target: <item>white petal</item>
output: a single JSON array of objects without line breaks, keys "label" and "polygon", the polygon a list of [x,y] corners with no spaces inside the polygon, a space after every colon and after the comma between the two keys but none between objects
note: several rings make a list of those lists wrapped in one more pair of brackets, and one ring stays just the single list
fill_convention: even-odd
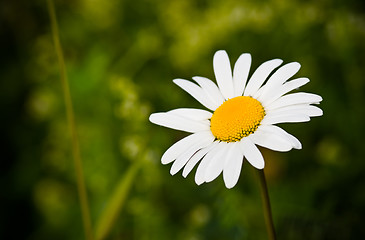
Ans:
[{"label": "white petal", "polygon": [[186,178],[187,176],[198,162],[211,150],[219,143],[216,141],[206,147],[201,149],[191,157],[185,166],[183,170],[183,174],[181,175]]},{"label": "white petal", "polygon": [[312,117],[322,116],[323,114],[323,110],[315,106],[307,106],[309,107],[300,109],[300,111],[309,116]]},{"label": "white petal", "polygon": [[201,86],[201,88],[204,90],[211,100],[211,101],[215,103],[215,106],[219,107],[224,101],[224,97],[215,83],[208,79],[203,77],[199,77],[197,76],[192,78]]},{"label": "white petal", "polygon": [[205,182],[205,175],[208,167],[213,157],[221,151],[225,150],[224,149],[220,143],[220,141],[216,146],[209,151],[203,158],[198,167],[196,172],[195,179],[196,184],[199,185]]},{"label": "white petal", "polygon": [[275,110],[266,111],[268,115],[277,114],[275,115],[282,114],[299,114],[306,115],[310,117],[322,116],[323,115],[323,111],[319,108],[318,107],[306,104],[300,104],[298,105],[292,105],[280,108],[274,109]]},{"label": "white petal", "polygon": [[232,72],[229,59],[227,54],[226,51],[220,50],[215,53],[213,60],[213,66],[216,79],[220,90],[222,94],[225,98],[227,100],[234,97],[234,89],[233,85]]},{"label": "white petal", "polygon": [[194,154],[202,148],[204,148],[210,145],[214,141],[214,137],[211,137],[207,138],[203,138],[203,139],[192,146],[178,157],[177,158],[174,162],[170,170],[170,174],[173,175],[177,173],[180,169],[184,167],[184,166]]},{"label": "white petal", "polygon": [[198,101],[204,106],[213,111],[216,109],[215,106],[214,102],[212,102],[203,90],[202,88],[201,88],[197,85],[189,81],[182,79],[174,79],[173,82],[184,90],[188,93]]},{"label": "white petal", "polygon": [[203,139],[211,138],[212,134],[211,133],[207,131],[208,132],[201,132],[193,134],[190,135],[180,140],[171,146],[163,155],[161,159],[162,164],[167,164],[173,161],[192,146],[198,142],[205,140]]},{"label": "white petal", "polygon": [[302,104],[311,104],[318,103],[322,101],[322,97],[318,95],[309,93],[298,92],[300,93],[294,93],[286,95],[283,96],[278,99],[272,103],[265,107],[265,110],[271,110],[291,105]]},{"label": "white petal", "polygon": [[238,144],[239,143],[231,143],[232,147],[229,152],[230,155],[227,158],[226,164],[225,164],[223,172],[223,177],[225,184],[227,188],[233,188],[236,184],[238,181],[240,174],[243,162],[243,155],[240,150]]},{"label": "white petal", "polygon": [[281,130],[287,134],[287,136],[292,143],[293,144],[293,148],[297,149],[301,149],[302,148],[302,144],[301,143],[297,138],[290,134],[285,132],[283,129],[279,128]]},{"label": "white petal", "polygon": [[278,69],[268,80],[264,87],[262,94],[266,94],[268,92],[272,91],[272,88],[276,87],[274,86],[279,86],[281,85],[298,72],[300,68],[300,64],[296,62],[292,62],[285,65]]},{"label": "white petal", "polygon": [[171,113],[167,112],[165,113],[154,113],[150,115],[149,120],[153,123],[162,126],[174,129],[192,133],[196,132],[205,131],[210,129],[210,125],[208,120],[206,121],[202,120],[200,121],[194,120]]},{"label": "white petal", "polygon": [[290,114],[267,114],[262,121],[261,124],[265,124],[266,125],[271,124],[286,123],[305,122],[310,121],[310,117],[304,114],[294,114],[288,113]]},{"label": "white petal", "polygon": [[297,78],[299,79],[292,80],[282,85],[278,85],[276,88],[261,95],[258,100],[262,103],[264,107],[270,103],[276,100],[280,97],[287,93],[304,85],[308,83],[310,79],[306,78]]},{"label": "white petal", "polygon": [[274,59],[265,62],[259,66],[253,74],[249,81],[249,82],[246,87],[244,92],[244,96],[255,96],[255,94],[273,70],[279,66],[283,61],[280,59]]},{"label": "white petal", "polygon": [[250,164],[254,167],[258,169],[263,169],[265,164],[263,157],[260,151],[259,150],[251,140],[248,135],[248,137],[243,138],[239,143],[239,146],[242,153]]},{"label": "white petal", "polygon": [[287,138],[288,141],[290,141],[294,149],[301,149],[302,147],[302,146],[299,140],[292,135],[288,133],[280,127],[272,125],[260,125],[256,131],[257,132],[262,131],[272,133],[279,135],[284,138]]},{"label": "white petal", "polygon": [[212,158],[205,172],[205,182],[210,182],[217,178],[221,172],[222,172],[224,167],[227,160],[228,153],[227,152],[229,148],[229,144],[225,142],[220,142],[218,147],[220,147],[222,151],[217,152]]},{"label": "white petal", "polygon": [[208,120],[212,117],[212,113],[208,111],[200,109],[186,108],[178,108],[180,109],[175,109],[168,112],[169,113],[177,115],[197,121]]},{"label": "white petal", "polygon": [[286,136],[276,134],[276,133],[264,131],[260,131],[257,129],[254,133],[250,135],[250,137],[254,143],[258,145],[275,151],[279,151],[284,152],[289,151],[293,148],[292,144]]},{"label": "white petal", "polygon": [[180,169],[184,167],[184,166],[188,161],[188,160],[200,149],[195,145],[193,146],[187,150],[186,151],[186,152],[179,156],[173,163],[171,167],[170,172],[171,175],[175,175]]},{"label": "white petal", "polygon": [[251,60],[251,55],[247,53],[243,54],[241,54],[235,64],[233,74],[234,95],[235,96],[242,96],[246,84],[250,69],[252,58]]}]

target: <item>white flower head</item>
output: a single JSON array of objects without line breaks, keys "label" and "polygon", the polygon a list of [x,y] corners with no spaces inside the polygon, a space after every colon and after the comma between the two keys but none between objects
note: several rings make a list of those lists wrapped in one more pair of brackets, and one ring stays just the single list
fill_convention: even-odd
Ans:
[{"label": "white flower head", "polygon": [[174,144],[162,156],[162,164],[168,164],[173,162],[170,173],[173,175],[182,169],[185,178],[199,161],[194,181],[199,185],[205,182],[211,182],[223,172],[223,178],[227,188],[233,188],[238,181],[243,161],[247,160],[252,166],[258,169],[263,169],[265,164],[263,157],[256,145],[277,151],[288,151],[293,148],[298,149],[302,147],[299,140],[274,124],[293,122],[307,122],[312,117],[324,115],[322,110],[311,104],[319,104],[322,100],[321,96],[315,94],[299,92],[288,93],[310,82],[308,78],[289,79],[299,71],[301,65],[296,62],[285,64],[273,73],[272,72],[281,65],[283,61],[278,59],[267,61],[260,65],[248,80],[251,63],[251,55],[247,53],[241,55],[236,62],[232,73],[229,59],[226,51],[221,50],[214,53],[213,64],[217,85],[209,79],[202,77],[192,77],[196,83],[182,79],[176,79],[172,81],[211,111],[189,108],[181,108],[162,113],[152,113],[149,119],[152,123],[178,130],[193,133]]}]

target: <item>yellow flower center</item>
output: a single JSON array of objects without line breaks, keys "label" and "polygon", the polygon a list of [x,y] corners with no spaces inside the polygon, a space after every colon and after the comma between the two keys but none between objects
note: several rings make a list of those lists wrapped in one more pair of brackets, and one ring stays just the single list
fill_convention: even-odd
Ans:
[{"label": "yellow flower center", "polygon": [[252,133],[255,132],[265,115],[265,111],[263,107],[259,101],[251,97],[247,96],[240,96],[228,100],[224,102],[221,106],[216,109],[211,119],[211,124],[210,128],[214,136],[219,140],[227,142],[234,142],[238,141]]}]

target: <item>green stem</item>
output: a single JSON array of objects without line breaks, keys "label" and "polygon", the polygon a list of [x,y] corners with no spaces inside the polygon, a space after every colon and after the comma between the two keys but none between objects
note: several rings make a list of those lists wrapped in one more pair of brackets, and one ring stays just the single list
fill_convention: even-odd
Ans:
[{"label": "green stem", "polygon": [[260,190],[261,194],[264,213],[265,222],[269,240],[275,240],[276,238],[274,226],[272,218],[272,214],[271,210],[270,203],[267,186],[265,177],[263,169],[257,171],[257,174],[259,178],[260,184]]},{"label": "green stem", "polygon": [[60,77],[63,90],[65,104],[68,123],[72,140],[72,150],[75,168],[77,184],[78,192],[81,208],[83,222],[85,234],[86,239],[91,240],[93,239],[92,230],[91,219],[89,211],[88,201],[86,189],[84,181],[82,162],[81,159],[79,143],[77,135],[76,126],[72,104],[71,96],[66,72],[66,68],[61,45],[59,38],[58,27],[54,4],[52,0],[47,0],[49,14],[50,16],[52,32],[55,48],[59,64],[60,72]]}]

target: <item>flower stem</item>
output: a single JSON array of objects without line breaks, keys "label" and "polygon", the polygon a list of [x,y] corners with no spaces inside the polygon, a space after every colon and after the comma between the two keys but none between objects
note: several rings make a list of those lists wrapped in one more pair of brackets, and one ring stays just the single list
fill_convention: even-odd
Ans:
[{"label": "flower stem", "polygon": [[267,186],[264,171],[263,169],[257,171],[257,173],[260,183],[260,190],[261,194],[264,213],[265,222],[269,240],[275,240],[276,238],[274,226],[272,218],[272,214],[271,210],[270,203]]},{"label": "flower stem", "polygon": [[59,38],[57,20],[53,0],[47,0],[49,14],[50,16],[52,33],[56,52],[58,60],[60,71],[60,78],[63,90],[67,119],[70,131],[72,142],[72,150],[75,168],[77,184],[79,198],[81,207],[82,217],[86,239],[91,240],[93,239],[92,230],[91,220],[88,203],[86,188],[84,180],[82,163],[81,159],[79,143],[77,135],[76,126],[72,104],[72,101],[69,86],[66,72],[66,68],[63,55],[61,44]]}]

